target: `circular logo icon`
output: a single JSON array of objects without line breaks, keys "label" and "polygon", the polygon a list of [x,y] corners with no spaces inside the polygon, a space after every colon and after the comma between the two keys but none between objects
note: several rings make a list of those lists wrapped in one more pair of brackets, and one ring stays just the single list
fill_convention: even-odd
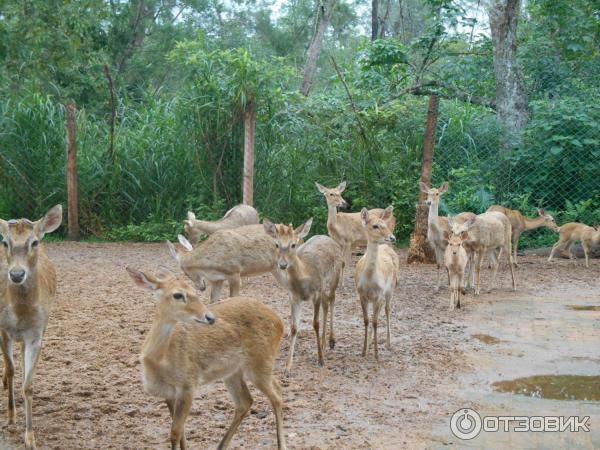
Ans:
[{"label": "circular logo icon", "polygon": [[480,415],[474,410],[468,408],[464,408],[455,412],[452,417],[450,423],[450,427],[453,434],[460,439],[465,440],[470,440],[476,437],[480,432],[482,428],[482,421]]}]

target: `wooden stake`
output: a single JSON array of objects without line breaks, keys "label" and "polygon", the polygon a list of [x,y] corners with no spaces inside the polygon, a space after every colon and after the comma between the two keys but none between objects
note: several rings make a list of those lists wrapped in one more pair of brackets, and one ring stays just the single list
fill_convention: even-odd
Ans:
[{"label": "wooden stake", "polygon": [[67,189],[67,203],[68,225],[68,238],[71,240],[79,240],[78,207],[77,170],[76,124],[75,123],[75,115],[76,107],[74,103],[66,103],[66,125],[67,137],[66,141],[67,159],[66,175]]},{"label": "wooden stake", "polygon": [[247,103],[244,115],[244,158],[243,181],[243,203],[252,206],[253,204],[253,186],[254,164],[254,147],[255,137],[256,109],[254,103]]}]

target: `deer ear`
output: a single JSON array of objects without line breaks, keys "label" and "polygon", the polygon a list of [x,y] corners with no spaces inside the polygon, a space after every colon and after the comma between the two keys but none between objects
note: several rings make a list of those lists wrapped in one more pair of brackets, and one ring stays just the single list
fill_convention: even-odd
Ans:
[{"label": "deer ear", "polygon": [[263,221],[263,226],[266,233],[266,234],[275,239],[277,238],[277,230],[276,225],[271,222],[270,220],[265,218]]},{"label": "deer ear", "polygon": [[309,218],[304,224],[297,228],[294,232],[299,239],[303,239],[309,234],[311,226],[312,226],[313,218]]},{"label": "deer ear", "polygon": [[338,189],[340,193],[344,191],[346,188],[346,181],[342,181],[337,187],[337,191]]},{"label": "deer ear", "polygon": [[150,275],[146,275],[146,274],[140,271],[126,267],[126,270],[137,285],[144,288],[155,292],[158,288],[159,284],[158,280],[154,277]]},{"label": "deer ear", "polygon": [[361,211],[361,217],[363,225],[366,226],[369,222],[369,213],[367,209],[368,208],[362,208]]},{"label": "deer ear", "polygon": [[450,234],[448,230],[445,230],[443,233],[443,238],[445,241],[449,241],[450,237]]},{"label": "deer ear", "polygon": [[42,237],[46,234],[55,231],[60,225],[62,221],[62,205],[58,204],[49,210],[43,218],[36,222],[35,227],[38,234]]},{"label": "deer ear", "polygon": [[469,236],[468,231],[463,231],[461,234],[461,240],[464,241],[468,240]]},{"label": "deer ear", "polygon": [[538,210],[538,214],[541,216],[545,216],[546,212],[545,214],[545,209],[543,208],[539,208]]},{"label": "deer ear", "polygon": [[174,244],[169,241],[166,241],[166,243],[168,247],[171,254],[177,262],[180,262],[181,260],[181,256],[174,245]]},{"label": "deer ear", "polygon": [[182,235],[178,235],[178,240],[181,245],[189,252],[190,252],[193,250],[193,246],[192,245],[187,239],[187,238]]},{"label": "deer ear", "polygon": [[393,214],[393,206],[391,205],[384,210],[381,216],[381,219],[387,222],[392,216]]},{"label": "deer ear", "polygon": [[429,189],[425,183],[421,181],[419,184],[420,188],[420,191],[424,193],[428,193]]},{"label": "deer ear", "polygon": [[315,183],[315,184],[317,188],[321,193],[325,193],[326,189],[324,186],[316,182]]},{"label": "deer ear", "polygon": [[467,227],[468,228],[472,227],[476,222],[477,216],[475,216],[470,219],[465,224]]},{"label": "deer ear", "polygon": [[192,211],[188,211],[187,214],[187,218],[189,221],[196,220],[195,212],[194,214]]},{"label": "deer ear", "polygon": [[9,232],[9,226],[7,221],[0,219],[0,235],[4,237],[8,236]]},{"label": "deer ear", "polygon": [[441,194],[445,193],[448,189],[449,187],[449,183],[445,181],[439,189],[439,193]]}]

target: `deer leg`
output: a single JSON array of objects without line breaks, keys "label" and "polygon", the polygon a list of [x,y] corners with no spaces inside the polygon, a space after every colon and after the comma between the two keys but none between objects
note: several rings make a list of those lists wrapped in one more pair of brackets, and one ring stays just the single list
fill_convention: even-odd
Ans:
[{"label": "deer leg", "polygon": [[193,390],[186,389],[173,400],[172,399],[173,409],[173,418],[171,428],[171,435],[170,437],[172,450],[177,450],[178,445],[181,450],[187,450],[187,445],[184,430],[185,424],[191,408],[193,399]]},{"label": "deer leg", "polygon": [[221,293],[223,286],[224,281],[223,280],[219,280],[217,281],[213,281],[209,282],[210,286],[210,299],[211,303],[213,303],[219,300],[221,295]]},{"label": "deer leg", "polygon": [[329,345],[330,349],[334,349],[336,342],[333,323],[334,316],[335,294],[335,290],[331,296],[330,307],[330,324]]},{"label": "deer leg", "polygon": [[361,297],[360,299],[363,316],[364,324],[364,338],[362,356],[365,357],[367,352],[369,343],[368,342],[369,321],[368,314],[368,303],[365,297]]},{"label": "deer leg", "polygon": [[[573,241],[568,241],[564,249],[567,253],[569,259],[574,260],[578,258],[572,253],[571,248],[573,244]],[[583,247],[583,244],[582,245]]]},{"label": "deer leg", "polygon": [[319,366],[324,366],[323,354],[322,350],[322,346],[319,333],[320,324],[319,319],[319,314],[321,306],[322,300],[319,294],[316,294],[313,299],[313,305],[314,309],[313,314],[313,328],[315,332],[317,344],[317,348],[318,362]]},{"label": "deer leg", "polygon": [[440,287],[440,270],[443,263],[443,253],[440,248],[436,246],[434,249],[435,256],[436,258],[437,270],[436,285],[436,289],[435,287],[436,292],[439,291]]},{"label": "deer leg", "polygon": [[475,283],[475,295],[479,295],[480,293],[480,277],[482,260],[484,255],[483,256],[483,251],[478,251],[477,253],[476,251],[475,262],[475,274],[476,278]]},{"label": "deer leg", "polygon": [[378,300],[373,306],[372,323],[373,331],[373,335],[374,353],[376,361],[378,361],[378,340],[377,331],[379,315],[382,302]]},{"label": "deer leg", "polygon": [[591,248],[591,247],[587,242],[583,241],[582,240],[582,245],[584,253],[585,259],[585,264],[589,269],[589,258],[588,253]]},{"label": "deer leg", "polygon": [[329,309],[329,304],[328,299],[324,299],[321,304],[323,325],[321,341],[322,349],[323,353],[325,353],[326,332],[327,324]]},{"label": "deer leg", "polygon": [[385,306],[386,322],[386,346],[387,350],[391,350],[391,335],[390,326],[391,304],[391,294],[390,294],[386,296]]},{"label": "deer leg", "polygon": [[276,421],[277,437],[278,450],[285,450],[286,448],[285,438],[283,426],[283,402],[281,392],[281,387],[275,378],[272,377],[272,369],[268,368],[268,374],[263,377],[257,377],[251,380],[259,390],[267,396],[272,406],[275,416]]},{"label": "deer leg", "polygon": [[520,232],[514,232],[513,235],[513,255],[514,253],[513,260],[515,266],[519,265],[518,264],[517,261],[517,257],[518,245],[520,238]]},{"label": "deer leg", "polygon": [[25,340],[23,347],[23,394],[25,398],[25,410],[26,422],[25,443],[26,449],[36,449],[35,435],[33,430],[32,415],[33,381],[33,377],[39,358],[42,338],[40,336],[30,340]]},{"label": "deer leg", "polygon": [[549,256],[548,261],[549,262],[553,259],[555,251],[566,242],[559,238],[559,240],[554,244],[552,248]]},{"label": "deer leg", "polygon": [[346,244],[343,246],[342,261],[342,267],[340,273],[340,286],[343,287],[345,286],[345,282],[344,273],[346,268],[350,266],[352,250],[352,248],[351,244]]},{"label": "deer leg", "polygon": [[301,304],[299,300],[294,300],[291,305],[291,338],[288,359],[286,365],[286,371],[288,375],[291,370],[293,364],[293,360],[296,341],[298,331],[300,323]]},{"label": "deer leg", "polygon": [[0,346],[2,350],[4,362],[4,368],[3,381],[4,389],[8,389],[8,404],[7,408],[8,418],[8,424],[14,424],[15,418],[14,380],[14,375],[15,369],[13,355],[12,341],[8,335],[4,332],[0,332]]},{"label": "deer leg", "polygon": [[235,274],[228,279],[230,291],[230,297],[236,297],[239,295],[241,283],[241,278],[239,274]]},{"label": "deer leg", "polygon": [[[491,292],[492,288],[495,287],[496,283],[496,279],[499,266],[499,258],[503,252],[503,248],[501,248],[500,253],[498,258],[496,258],[495,251],[496,250],[492,250],[490,253],[490,259],[493,265],[493,271],[492,280],[488,289],[487,292]],[[507,251],[507,256],[509,260],[509,265],[511,265],[510,258],[510,253],[509,255]]]},{"label": "deer leg", "polygon": [[253,401],[247,385],[243,378],[242,372],[238,372],[224,380],[226,387],[232,398],[235,404],[235,413],[231,424],[225,435],[217,448],[218,450],[222,450],[228,447],[233,436],[237,430],[241,422],[250,410]]}]

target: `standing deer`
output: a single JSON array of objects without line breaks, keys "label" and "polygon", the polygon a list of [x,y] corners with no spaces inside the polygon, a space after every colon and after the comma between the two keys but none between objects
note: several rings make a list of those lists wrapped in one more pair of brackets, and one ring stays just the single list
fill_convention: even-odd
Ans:
[{"label": "standing deer", "polygon": [[464,231],[459,235],[455,235],[448,231],[444,231],[444,238],[447,242],[447,246],[444,253],[444,262],[448,271],[450,290],[450,311],[461,307],[460,302],[465,277],[466,273],[466,269],[469,259],[467,252],[462,243],[468,239],[468,232]]},{"label": "standing deer", "polygon": [[562,225],[559,229],[559,239],[552,248],[548,261],[551,261],[555,252],[559,247],[564,245],[565,249],[568,253],[570,259],[575,259],[574,255],[571,253],[570,248],[573,243],[577,241],[581,242],[584,251],[586,267],[589,267],[589,253],[592,247],[600,242],[600,225],[595,228],[581,223],[569,223]]},{"label": "standing deer", "polygon": [[[448,242],[444,238],[444,232],[450,230],[448,218],[438,215],[439,203],[442,195],[447,192],[449,186],[448,182],[444,182],[440,188],[428,188],[425,183],[420,182],[420,188],[423,193],[427,194],[426,203],[429,207],[428,218],[428,227],[427,238],[435,254],[437,267],[436,290],[438,292],[440,285],[440,270],[444,262],[444,252]],[[470,212],[463,212],[453,217],[453,221],[459,225],[476,216]]]},{"label": "standing deer", "polygon": [[512,236],[513,260],[516,266],[517,262],[517,253],[520,236],[523,232],[535,229],[542,227],[546,227],[555,232],[560,231],[553,217],[546,213],[544,209],[538,209],[539,216],[535,218],[525,218],[518,210],[514,210],[498,205],[494,205],[487,209],[487,212],[496,211],[504,214],[510,219],[512,230]]},{"label": "standing deer", "polygon": [[15,341],[22,343],[23,384],[22,388],[25,401],[25,445],[27,449],[36,449],[36,444],[32,421],[33,379],[38,361],[48,320],[49,310],[55,296],[56,288],[56,276],[54,266],[46,254],[40,242],[46,234],[54,231],[60,226],[62,219],[62,205],[56,205],[41,219],[35,222],[24,219],[4,221],[0,219],[0,234],[2,235],[6,265],[0,268],[0,341],[5,365],[3,379],[4,388],[8,390],[8,423],[13,425],[15,417],[13,345]]},{"label": "standing deer", "polygon": [[275,413],[278,449],[286,449],[283,427],[283,415],[281,387],[272,374],[283,330],[283,323],[274,311],[256,299],[245,297],[232,298],[211,306],[210,310],[202,303],[193,288],[187,283],[172,276],[158,277],[128,268],[126,269],[137,285],[153,292],[158,302],[154,321],[142,347],[141,356],[143,386],[148,394],[165,399],[172,419],[170,439],[172,450],[187,448],[184,427],[198,386],[223,380],[235,404],[235,414],[232,422],[217,449],[227,449],[242,420],[249,412],[253,401],[245,380],[249,380],[268,397]]},{"label": "standing deer", "polygon": [[[287,226],[282,224],[276,225],[265,219],[263,223],[266,232],[275,240],[275,244],[278,250],[278,259],[277,268],[280,272],[278,280],[291,293],[291,340],[289,354],[285,371],[290,372],[292,367],[297,334],[300,324],[301,305],[303,301],[310,301],[313,305],[313,327],[316,335],[318,362],[320,366],[324,365],[323,355],[325,343],[328,314],[330,310],[330,323],[329,346],[334,349],[335,344],[335,337],[333,324],[335,292],[339,282],[342,268],[341,249],[335,241],[328,236],[320,235],[314,236],[301,246],[300,241],[308,235],[312,222],[312,218],[295,230],[291,224]],[[322,316],[323,324],[322,337],[319,336],[320,323],[318,314],[321,308],[323,312]]]},{"label": "standing deer", "polygon": [[187,218],[184,222],[184,230],[189,240],[193,245],[197,244],[203,234],[210,235],[215,232],[221,230],[237,228],[246,225],[259,224],[259,219],[258,212],[252,206],[241,204],[229,209],[222,218],[216,221],[209,221],[197,220],[195,214],[190,211],[187,214]]},{"label": "standing deer", "polygon": [[199,290],[204,291],[208,285],[211,289],[210,298],[212,303],[219,299],[224,281],[228,281],[231,298],[240,294],[241,278],[271,272],[275,277],[279,276],[275,267],[277,259],[277,251],[272,239],[265,233],[263,225],[250,225],[228,230],[222,230],[211,234],[209,238],[194,248],[182,235],[177,236],[184,250],[178,251],[172,243],[167,243],[172,254],[179,263],[182,270],[195,284]]},{"label": "standing deer", "polygon": [[[328,213],[327,226],[329,235],[341,246],[343,254],[343,266],[341,275],[342,285],[344,281],[343,274],[343,268],[350,263],[352,249],[358,246],[365,246],[367,243],[367,238],[361,220],[361,213],[338,213],[336,208],[348,206],[346,202],[341,195],[347,186],[345,181],[339,184],[336,188],[327,188],[318,183],[315,183],[317,188],[324,196],[326,200],[328,208]],[[396,225],[395,217],[392,215],[388,220],[388,228],[393,231]],[[383,209],[378,208],[370,210],[370,213],[383,214]]]},{"label": "standing deer", "polygon": [[361,211],[361,219],[367,238],[367,248],[366,252],[357,263],[355,277],[364,320],[364,338],[362,356],[366,356],[369,346],[369,326],[368,305],[372,304],[372,324],[375,360],[378,360],[378,338],[377,334],[378,320],[381,307],[385,304],[386,322],[386,349],[391,350],[390,314],[391,310],[391,301],[396,284],[399,267],[399,258],[392,246],[383,244],[395,243],[396,238],[387,225],[392,214],[392,205],[386,209],[382,215],[370,213],[365,207]]},{"label": "standing deer", "polygon": [[463,232],[468,231],[468,239],[462,242],[472,261],[474,261],[475,271],[472,276],[476,277],[475,288],[475,295],[480,295],[480,276],[482,260],[487,255],[490,259],[494,267],[492,281],[489,291],[495,283],[497,273],[499,265],[499,258],[496,257],[495,250],[500,246],[502,252],[507,254],[508,261],[512,279],[512,284],[513,290],[516,290],[516,284],[512,256],[511,237],[512,233],[510,221],[503,213],[497,212],[487,212],[482,214],[478,215],[463,223],[453,222],[451,231],[456,235],[461,235]]}]

